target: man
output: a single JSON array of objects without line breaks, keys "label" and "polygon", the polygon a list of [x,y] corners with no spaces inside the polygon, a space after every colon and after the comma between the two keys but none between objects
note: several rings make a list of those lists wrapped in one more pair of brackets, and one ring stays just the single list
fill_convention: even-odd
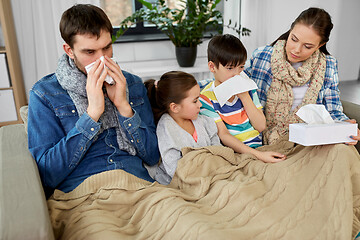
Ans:
[{"label": "man", "polygon": [[[37,82],[30,91],[28,123],[28,135],[29,149],[37,163],[44,188],[48,190],[58,189],[67,192],[71,191],[87,178],[95,174],[114,169],[122,169],[138,177],[149,181],[153,181],[143,166],[143,162],[151,166],[158,162],[159,156],[153,116],[144,85],[139,77],[123,71],[111,58],[113,54],[111,35],[113,31],[111,23],[105,13],[98,7],[91,5],[75,5],[63,13],[60,23],[61,35],[65,42],[63,46],[65,53],[60,59],[55,73],[48,75]],[[103,81],[108,74],[116,83],[111,85]],[[95,63],[87,75],[85,66],[93,62]],[[104,61],[99,60],[104,55]]]}]

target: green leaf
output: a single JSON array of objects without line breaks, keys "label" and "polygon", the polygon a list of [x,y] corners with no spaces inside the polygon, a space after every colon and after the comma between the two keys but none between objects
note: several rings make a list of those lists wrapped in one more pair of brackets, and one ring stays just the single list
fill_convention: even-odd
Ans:
[{"label": "green leaf", "polygon": [[151,3],[144,0],[136,0],[139,2],[145,6],[145,7],[149,9],[153,9],[153,7]]},{"label": "green leaf", "polygon": [[[249,35],[251,31],[240,26],[235,22],[235,27],[231,25],[231,19],[228,25],[224,24],[221,12],[215,9],[217,4],[221,3],[221,0],[179,0],[184,7],[180,9],[175,8],[171,9],[167,6],[165,0],[158,0],[153,4],[145,0],[137,0],[145,6],[145,7],[135,11],[132,15],[124,19],[121,23],[121,32],[120,30],[112,37],[113,41],[120,37],[128,28],[130,25],[146,21],[155,25],[161,31],[166,34],[175,46],[195,46],[201,43],[205,32],[209,28],[213,31],[222,32],[223,27],[227,27],[235,30],[239,35]],[[219,25],[219,22],[223,22],[224,25]]]}]

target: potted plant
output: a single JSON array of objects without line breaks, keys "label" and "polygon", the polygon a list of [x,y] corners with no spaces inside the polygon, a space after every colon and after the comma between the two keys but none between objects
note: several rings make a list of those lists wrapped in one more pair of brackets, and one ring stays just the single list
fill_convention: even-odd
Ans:
[{"label": "potted plant", "polygon": [[[218,23],[223,22],[222,13],[215,8],[221,0],[182,0],[183,8],[179,9],[171,9],[166,5],[165,0],[158,0],[154,5],[144,0],[138,0],[145,7],[136,11],[130,16],[123,20],[120,24],[120,29],[113,38],[114,41],[121,36],[129,27],[131,25],[143,21],[153,24],[165,34],[166,34],[175,46],[177,59],[180,66],[185,67],[190,67],[194,65],[196,58],[197,46],[201,43],[205,33],[210,29],[219,33],[222,33],[223,26]],[[239,34],[248,35],[250,30],[241,27],[237,29]]]}]

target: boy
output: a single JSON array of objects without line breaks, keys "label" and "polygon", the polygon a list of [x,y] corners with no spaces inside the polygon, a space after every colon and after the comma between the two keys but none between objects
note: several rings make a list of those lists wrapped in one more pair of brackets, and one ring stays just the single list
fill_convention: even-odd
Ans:
[{"label": "boy", "polygon": [[219,104],[214,92],[215,88],[229,79],[239,74],[243,71],[245,62],[247,57],[247,53],[245,48],[239,39],[229,34],[215,36],[211,39],[208,46],[208,63],[209,69],[214,75],[214,81],[209,83],[201,92],[200,99],[202,105],[200,113],[213,118],[216,123],[218,130],[218,134],[223,144],[231,148],[238,153],[250,153],[254,155],[259,159],[265,162],[278,162],[283,160],[287,157],[282,154],[274,152],[261,152],[255,149],[263,144],[260,134],[266,127],[266,120],[262,110],[256,91],[254,90],[233,95],[223,106]]}]

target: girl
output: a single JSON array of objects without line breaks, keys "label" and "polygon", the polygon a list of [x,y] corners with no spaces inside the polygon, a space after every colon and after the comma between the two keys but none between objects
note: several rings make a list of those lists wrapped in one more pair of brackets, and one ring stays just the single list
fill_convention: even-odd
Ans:
[{"label": "girl", "polygon": [[166,185],[170,183],[175,172],[178,160],[182,157],[181,150],[184,147],[202,147],[212,145],[221,145],[217,132],[217,128],[215,122],[210,118],[199,114],[201,105],[199,100],[200,88],[193,76],[187,73],[179,71],[171,71],[162,75],[159,81],[151,80],[146,81],[145,85],[148,90],[148,96],[150,100],[157,125],[157,131],[158,143],[162,161],[159,165],[151,166],[146,166],[151,177],[160,183]]}]

